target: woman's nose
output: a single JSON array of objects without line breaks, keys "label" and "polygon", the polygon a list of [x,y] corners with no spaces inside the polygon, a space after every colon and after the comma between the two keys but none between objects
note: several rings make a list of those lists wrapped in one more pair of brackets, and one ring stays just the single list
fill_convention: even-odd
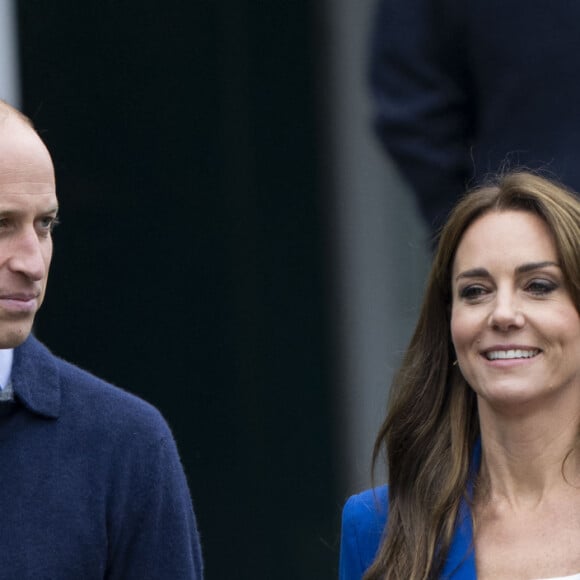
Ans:
[{"label": "woman's nose", "polygon": [[493,303],[493,307],[489,319],[490,326],[502,330],[507,330],[511,328],[520,328],[525,322],[525,318],[519,301],[516,295],[512,292],[498,292],[496,299]]}]

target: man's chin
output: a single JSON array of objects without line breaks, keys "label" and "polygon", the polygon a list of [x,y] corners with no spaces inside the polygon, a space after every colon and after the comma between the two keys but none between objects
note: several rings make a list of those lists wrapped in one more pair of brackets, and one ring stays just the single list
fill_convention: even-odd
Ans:
[{"label": "man's chin", "polygon": [[0,322],[0,349],[10,349],[15,348],[22,344],[29,336],[32,330],[32,325],[24,325],[14,326],[10,328],[2,328],[2,324]]}]

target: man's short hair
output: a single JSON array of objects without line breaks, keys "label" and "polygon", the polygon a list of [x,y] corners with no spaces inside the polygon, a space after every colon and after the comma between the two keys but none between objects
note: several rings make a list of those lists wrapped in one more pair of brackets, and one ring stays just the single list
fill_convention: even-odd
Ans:
[{"label": "man's short hair", "polygon": [[15,115],[19,119],[25,123],[25,124],[34,129],[34,125],[30,118],[14,107],[5,101],[0,98],[0,122],[2,122],[11,114]]}]

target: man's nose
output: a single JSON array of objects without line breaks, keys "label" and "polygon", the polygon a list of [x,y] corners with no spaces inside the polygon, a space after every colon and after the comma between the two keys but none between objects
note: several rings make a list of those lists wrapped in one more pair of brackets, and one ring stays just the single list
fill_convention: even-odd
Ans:
[{"label": "man's nose", "polygon": [[24,230],[15,235],[11,249],[12,255],[10,259],[10,269],[15,272],[19,272],[34,281],[40,281],[47,275],[47,266],[43,251],[43,244],[50,243],[49,241],[41,240],[33,227]]}]

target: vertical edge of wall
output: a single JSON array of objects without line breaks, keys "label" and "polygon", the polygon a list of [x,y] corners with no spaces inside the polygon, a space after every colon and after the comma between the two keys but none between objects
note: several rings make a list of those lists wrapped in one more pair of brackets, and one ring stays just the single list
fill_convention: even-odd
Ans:
[{"label": "vertical edge of wall", "polygon": [[0,98],[17,107],[20,107],[20,89],[18,67],[17,29],[16,14],[16,7],[13,0],[0,0]]},{"label": "vertical edge of wall", "polygon": [[[370,93],[367,80],[369,31],[376,0],[336,0],[327,4],[327,24],[330,43],[327,54],[328,78],[326,127],[332,158],[328,165],[329,198],[333,198],[335,286],[335,382],[337,389],[336,441],[342,473],[342,492],[348,494],[369,486],[372,446],[385,411],[389,386],[415,321],[428,262],[427,234],[417,212],[412,194],[380,147],[372,131]],[[379,481],[385,475],[378,472]]]}]

